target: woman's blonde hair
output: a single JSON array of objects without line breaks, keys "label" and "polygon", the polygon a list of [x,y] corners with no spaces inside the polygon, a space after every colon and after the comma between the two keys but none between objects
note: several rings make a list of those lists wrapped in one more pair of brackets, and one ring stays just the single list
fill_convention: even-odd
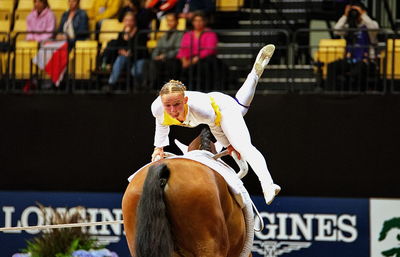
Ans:
[{"label": "woman's blonde hair", "polygon": [[165,84],[164,84],[159,93],[160,97],[161,96],[172,93],[180,93],[183,95],[186,90],[186,86],[180,81],[176,80],[170,80],[170,81]]}]

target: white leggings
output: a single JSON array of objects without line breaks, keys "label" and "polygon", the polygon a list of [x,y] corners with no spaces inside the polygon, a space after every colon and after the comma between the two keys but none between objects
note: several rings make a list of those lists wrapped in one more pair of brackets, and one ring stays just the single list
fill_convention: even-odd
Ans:
[{"label": "white leggings", "polygon": [[[262,185],[264,184],[268,185],[274,182],[268,170],[265,159],[261,152],[254,147],[251,142],[250,134],[243,117],[247,112],[248,108],[242,106],[250,106],[252,100],[254,96],[256,86],[258,82],[258,76],[252,71],[248,76],[242,87],[238,91],[236,95],[236,99],[239,103],[237,104],[240,108],[222,108],[221,113],[222,114],[221,127],[225,135],[230,143],[250,165],[258,177]],[[242,112],[238,112],[239,109]]]}]

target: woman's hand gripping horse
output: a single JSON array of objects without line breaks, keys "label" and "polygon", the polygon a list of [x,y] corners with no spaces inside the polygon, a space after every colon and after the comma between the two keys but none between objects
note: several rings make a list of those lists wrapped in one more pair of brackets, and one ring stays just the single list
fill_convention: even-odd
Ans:
[{"label": "woman's hand gripping horse", "polygon": [[[139,257],[165,257],[178,256],[209,257],[236,257],[240,256],[245,241],[246,233],[244,216],[240,207],[231,194],[223,177],[207,166],[192,160],[180,158],[173,158],[153,162],[139,170],[126,189],[122,203],[124,226],[127,242],[132,256]],[[213,151],[214,147],[209,137],[209,131],[200,134],[189,146],[189,150],[199,149]]]}]

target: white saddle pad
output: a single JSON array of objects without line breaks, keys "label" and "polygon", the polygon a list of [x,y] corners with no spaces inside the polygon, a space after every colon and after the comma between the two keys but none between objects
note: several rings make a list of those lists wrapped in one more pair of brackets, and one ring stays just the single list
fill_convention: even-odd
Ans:
[{"label": "white saddle pad", "polygon": [[[183,155],[179,155],[166,158],[169,159],[175,159],[179,158],[188,159],[201,163],[214,170],[224,178],[228,185],[230,190],[233,194],[236,200],[242,209],[246,204],[246,200],[243,194],[247,194],[247,191],[244,186],[242,181],[238,178],[236,172],[228,165],[220,159],[216,160],[212,158],[215,155],[208,151],[200,150],[195,150],[186,153]],[[128,178],[129,183],[132,180],[136,173],[136,172]]]}]

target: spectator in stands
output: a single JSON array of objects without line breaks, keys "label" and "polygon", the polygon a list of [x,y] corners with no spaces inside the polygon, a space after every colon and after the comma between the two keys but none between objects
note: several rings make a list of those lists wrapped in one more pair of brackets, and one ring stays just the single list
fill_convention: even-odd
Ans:
[{"label": "spectator in stands", "polygon": [[206,14],[200,11],[193,12],[192,22],[193,30],[186,32],[183,36],[177,56],[177,58],[181,60],[181,64],[183,69],[183,78],[188,77],[191,69],[195,71],[197,75],[202,74],[203,81],[206,78],[212,80],[212,72],[210,69],[215,66],[217,61],[216,57],[218,40],[217,34],[207,27],[207,19]]},{"label": "spectator in stands", "polygon": [[88,30],[89,32],[88,23],[88,17],[85,11],[79,8],[80,0],[69,0],[69,10],[63,13],[58,30],[58,33],[56,37],[57,40],[68,40],[68,48],[71,49],[74,47],[76,40],[85,40],[88,36]]},{"label": "spectator in stands", "polygon": [[94,20],[96,23],[96,30],[99,30],[101,25],[101,21],[105,19],[115,18],[116,17],[121,6],[121,0],[94,0],[93,6],[92,7],[89,13],[89,18]]},{"label": "spectator in stands", "polygon": [[173,12],[178,0],[146,0],[145,7],[147,9],[151,9],[156,13],[158,18],[159,18],[166,14],[170,12]]},{"label": "spectator in stands", "polygon": [[176,13],[178,13],[179,18],[185,18],[188,20],[192,20],[193,16],[196,11],[201,11],[207,15],[208,16],[210,16],[214,11],[215,13],[215,5],[212,0],[179,0],[179,1],[176,6]]},{"label": "spectator in stands", "polygon": [[105,51],[104,57],[109,63],[110,59],[113,63],[112,70],[108,82],[111,89],[117,82],[121,72],[132,64],[131,73],[141,84],[143,77],[143,70],[145,61],[148,56],[146,45],[147,39],[147,34],[143,33],[139,33],[139,29],[137,26],[136,16],[133,12],[127,12],[123,20],[124,26],[123,31],[119,35],[117,39],[109,42]]},{"label": "spectator in stands", "polygon": [[150,10],[145,8],[142,8],[139,1],[137,0],[124,0],[123,6],[122,7],[119,11],[118,15],[118,19],[121,23],[123,19],[123,18],[127,12],[132,12],[136,15],[137,25],[139,29],[149,29],[150,27],[151,21],[156,18],[155,14]]},{"label": "spectator in stands", "polygon": [[[342,16],[335,25],[335,34],[340,36],[344,36],[346,40],[347,44],[347,57],[356,59],[358,61],[368,57],[374,58],[375,56],[374,47],[377,42],[377,36],[379,27],[378,23],[370,18],[367,13],[365,6],[361,3],[354,3],[346,6],[344,14]],[[360,30],[354,30],[356,29],[362,29]],[[351,30],[344,30],[349,29]]]},{"label": "spectator in stands", "polygon": [[201,60],[205,61],[209,59],[215,58],[217,51],[218,38],[215,32],[207,27],[207,19],[206,14],[200,11],[197,11],[193,14],[192,21],[193,30],[185,33],[183,36],[177,58],[181,60],[182,64],[182,68],[188,68],[189,66],[197,64]]},{"label": "spectator in stands", "polygon": [[332,89],[357,90],[365,90],[368,86],[368,82],[373,82],[377,74],[377,66],[375,62],[375,47],[377,43],[377,36],[379,27],[378,23],[370,18],[367,13],[365,6],[361,2],[356,2],[346,6],[344,13],[335,25],[335,34],[346,38],[346,54],[345,58],[335,62],[328,64],[328,71],[327,86]]},{"label": "spectator in stands", "polygon": [[43,32],[47,31],[49,33],[30,33],[26,35],[26,40],[32,40],[40,42],[51,38],[55,29],[56,21],[54,13],[50,10],[49,5],[47,0],[34,0],[34,8],[27,18],[27,32]]},{"label": "spectator in stands", "polygon": [[150,78],[154,81],[155,78],[162,80],[169,78],[178,76],[181,65],[179,59],[176,58],[180,45],[182,38],[182,31],[177,31],[178,21],[178,16],[174,13],[167,13],[165,17],[169,31],[164,34],[157,42],[156,48],[152,51],[152,60],[150,64]]}]

